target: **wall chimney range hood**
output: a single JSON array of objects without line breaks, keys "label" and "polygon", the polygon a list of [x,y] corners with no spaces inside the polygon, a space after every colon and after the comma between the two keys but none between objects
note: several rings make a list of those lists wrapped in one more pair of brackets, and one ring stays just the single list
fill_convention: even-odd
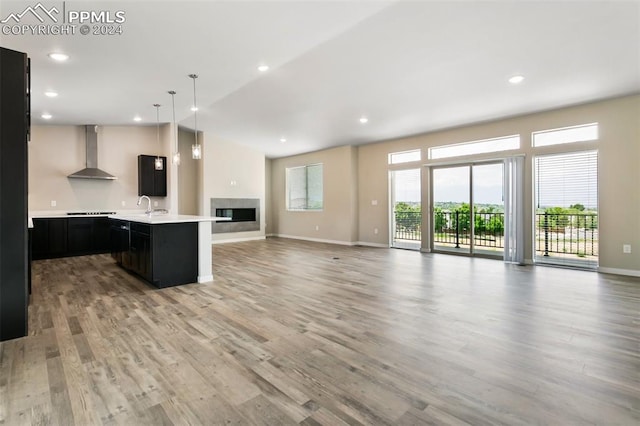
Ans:
[{"label": "wall chimney range hood", "polygon": [[97,132],[98,126],[94,125],[85,125],[86,137],[86,168],[78,171],[68,176],[68,178],[87,179],[114,180],[118,178],[98,168],[97,155]]}]

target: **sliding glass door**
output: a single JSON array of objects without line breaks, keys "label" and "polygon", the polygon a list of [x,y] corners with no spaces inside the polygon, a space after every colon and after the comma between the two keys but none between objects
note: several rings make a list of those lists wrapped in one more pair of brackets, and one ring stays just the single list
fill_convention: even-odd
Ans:
[{"label": "sliding glass door", "polygon": [[471,254],[470,204],[471,188],[470,181],[471,177],[470,172],[471,166],[463,166],[436,168],[432,169],[432,201],[433,211],[432,215],[433,231],[433,240],[432,247],[434,251],[444,251],[462,254]]},{"label": "sliding glass door", "polygon": [[479,255],[502,258],[504,250],[504,166],[502,162],[482,164],[471,164],[432,168],[432,231],[432,250],[437,251],[470,255]]},{"label": "sliding glass door", "polygon": [[421,233],[422,220],[421,197],[421,169],[408,169],[406,170],[399,170],[390,172],[391,182],[391,204],[392,208],[391,217],[391,233],[392,237],[391,242],[392,247],[399,248],[419,250],[421,246],[422,232]]},{"label": "sliding glass door", "polygon": [[504,206],[503,188],[504,176],[504,167],[503,163],[472,165],[473,181],[472,191],[473,207],[473,228],[475,253],[493,256],[503,256],[504,244]]}]

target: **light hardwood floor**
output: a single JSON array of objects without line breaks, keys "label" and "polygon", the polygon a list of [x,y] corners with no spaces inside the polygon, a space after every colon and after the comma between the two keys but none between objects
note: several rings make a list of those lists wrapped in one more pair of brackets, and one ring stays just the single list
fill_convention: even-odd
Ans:
[{"label": "light hardwood floor", "polygon": [[0,344],[0,424],[110,425],[255,424],[351,425],[466,424],[638,425],[640,421],[640,279],[552,268],[511,266],[498,261],[394,250],[339,246],[280,239],[214,246],[214,282],[155,290],[117,267],[108,255],[102,255],[33,262],[33,295],[30,310],[30,336]]}]

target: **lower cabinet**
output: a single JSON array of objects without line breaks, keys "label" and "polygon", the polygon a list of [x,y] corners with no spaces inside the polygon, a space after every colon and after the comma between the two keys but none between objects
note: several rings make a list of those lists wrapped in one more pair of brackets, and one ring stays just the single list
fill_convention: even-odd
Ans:
[{"label": "lower cabinet", "polygon": [[146,280],[153,283],[151,244],[151,226],[143,224],[131,223],[130,238],[130,253],[131,265],[130,270],[139,275]]},{"label": "lower cabinet", "polygon": [[110,251],[112,256],[120,266],[122,266],[128,269],[130,266],[130,257],[129,253],[130,249],[130,223],[126,221],[116,220],[110,220]]},{"label": "lower cabinet", "polygon": [[110,252],[110,220],[106,217],[80,218],[76,217],[64,218],[33,218],[34,227],[32,233],[32,250],[33,259],[43,259],[94,254]]},{"label": "lower cabinet", "polygon": [[32,245],[32,253],[33,259],[45,259],[67,256],[67,218],[33,218]]},{"label": "lower cabinet", "polygon": [[93,250],[93,218],[69,218],[67,228],[67,251],[72,254],[90,252]]},{"label": "lower cabinet", "polygon": [[114,219],[111,223],[112,256],[121,267],[139,276],[156,287],[160,288],[197,282],[198,272],[198,224],[194,222],[186,223],[148,224],[133,222],[128,222]]}]

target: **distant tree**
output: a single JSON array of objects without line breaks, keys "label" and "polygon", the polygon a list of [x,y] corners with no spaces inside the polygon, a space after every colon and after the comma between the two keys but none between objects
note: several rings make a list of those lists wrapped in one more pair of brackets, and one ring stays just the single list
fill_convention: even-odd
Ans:
[{"label": "distant tree", "polygon": [[573,209],[579,211],[585,211],[585,207],[583,204],[577,203],[572,205],[568,208]]},{"label": "distant tree", "polygon": [[407,231],[416,231],[420,230],[421,222],[421,207],[418,203],[413,205],[405,202],[397,202],[394,208],[396,229]]},{"label": "distant tree", "polygon": [[466,233],[470,231],[470,207],[468,203],[462,203],[460,207],[456,210],[458,213],[458,231],[462,233]]},{"label": "distant tree", "polygon": [[406,202],[397,202],[394,207],[395,212],[421,212],[421,206],[418,204],[413,205]]},{"label": "distant tree", "polygon": [[547,224],[547,228],[553,230],[563,230],[568,226],[570,222],[567,209],[560,207],[551,207],[545,209]]},{"label": "distant tree", "polygon": [[439,232],[439,233],[443,232],[446,227],[447,229],[447,221],[446,216],[445,214],[440,207],[435,207],[434,210],[434,224],[435,232]]},{"label": "distant tree", "polygon": [[489,221],[486,226],[487,232],[488,232],[495,236],[498,235],[502,235],[504,232],[504,216],[501,214],[494,214]]}]

